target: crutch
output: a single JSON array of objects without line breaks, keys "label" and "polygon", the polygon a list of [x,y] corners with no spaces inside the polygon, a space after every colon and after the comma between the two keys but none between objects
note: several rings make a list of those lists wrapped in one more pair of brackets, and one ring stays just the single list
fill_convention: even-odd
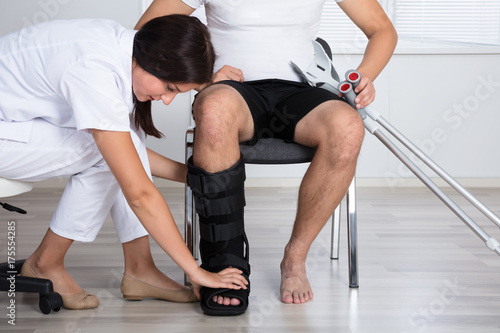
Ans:
[{"label": "crutch", "polygon": [[[500,219],[489,209],[454,179],[378,113],[369,107],[360,109],[356,109],[361,116],[366,129],[377,138],[435,194],[454,213],[484,242],[489,249],[500,255],[500,243],[488,234],[453,201],[413,162],[381,131],[377,124],[381,126],[459,193],[500,228]],[[292,62],[292,66],[310,85],[328,90],[336,94],[340,92],[348,103],[355,108],[356,103],[354,101],[357,95],[354,91],[362,76],[355,70],[350,70],[346,72],[344,81],[340,82],[330,59],[325,52],[325,42],[321,40],[313,42],[315,53],[315,59],[307,69],[303,70]]]}]

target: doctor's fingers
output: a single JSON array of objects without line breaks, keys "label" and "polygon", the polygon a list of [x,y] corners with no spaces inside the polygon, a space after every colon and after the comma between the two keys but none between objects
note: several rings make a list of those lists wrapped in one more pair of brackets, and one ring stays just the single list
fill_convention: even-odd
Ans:
[{"label": "doctor's fingers", "polygon": [[248,286],[248,282],[243,275],[241,275],[242,271],[235,268],[227,268],[217,273],[217,274],[221,280],[227,283],[231,283],[239,286],[245,289],[247,284]]}]

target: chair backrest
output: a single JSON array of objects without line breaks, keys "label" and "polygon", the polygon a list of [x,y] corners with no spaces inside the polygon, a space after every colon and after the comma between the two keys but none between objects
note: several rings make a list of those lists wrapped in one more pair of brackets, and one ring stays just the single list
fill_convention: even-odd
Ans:
[{"label": "chair backrest", "polygon": [[33,187],[33,183],[19,181],[2,178],[0,178],[0,197],[8,197],[31,191]]},{"label": "chair backrest", "polygon": [[264,138],[259,140],[254,145],[244,144],[246,143],[240,144],[240,150],[243,156],[245,163],[256,164],[289,164],[310,162],[314,156],[315,149],[303,146],[292,142],[288,142],[284,140],[275,138]]}]

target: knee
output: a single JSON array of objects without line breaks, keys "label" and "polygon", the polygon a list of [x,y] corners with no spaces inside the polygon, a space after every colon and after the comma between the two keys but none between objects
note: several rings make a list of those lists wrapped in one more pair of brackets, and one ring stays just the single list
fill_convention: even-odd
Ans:
[{"label": "knee", "polygon": [[224,139],[225,137],[229,136],[232,128],[232,116],[233,109],[227,105],[227,96],[224,87],[212,86],[199,93],[193,106],[193,117],[196,123],[196,136],[203,136],[205,140],[209,140],[216,142]]},{"label": "knee", "polygon": [[325,132],[330,133],[325,136],[323,141],[325,149],[334,161],[336,163],[343,162],[348,164],[355,163],[358,157],[364,137],[365,130],[362,119],[358,112],[347,106],[335,114],[333,113],[325,123],[325,126],[329,129]]}]

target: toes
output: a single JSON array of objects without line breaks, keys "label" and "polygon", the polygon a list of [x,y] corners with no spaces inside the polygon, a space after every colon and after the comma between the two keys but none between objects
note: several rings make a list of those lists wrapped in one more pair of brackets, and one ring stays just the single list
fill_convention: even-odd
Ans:
[{"label": "toes", "polygon": [[303,302],[303,300],[301,300],[301,295],[297,292],[295,292],[291,295],[293,295],[293,301],[295,304],[299,304]]},{"label": "toes", "polygon": [[230,305],[235,306],[241,305],[240,304],[240,300],[236,298],[234,298],[230,300]]},{"label": "toes", "polygon": [[213,296],[212,301],[215,303],[222,305],[224,300],[225,299],[221,296],[215,295],[217,296]]},{"label": "toes", "polygon": [[295,292],[283,292],[282,295],[281,299],[283,303],[289,304],[293,303],[294,304],[299,304],[307,302],[310,300],[312,300],[313,296],[311,292],[307,292],[303,293],[298,291],[293,291]]},{"label": "toes", "polygon": [[220,305],[230,306],[228,305],[236,306],[240,305],[240,300],[236,298],[234,298],[224,297],[220,295],[217,295],[212,297],[212,301]]},{"label": "toes", "polygon": [[282,296],[282,302],[288,304],[293,303],[294,301],[294,300],[291,294],[287,293],[284,293]]}]

